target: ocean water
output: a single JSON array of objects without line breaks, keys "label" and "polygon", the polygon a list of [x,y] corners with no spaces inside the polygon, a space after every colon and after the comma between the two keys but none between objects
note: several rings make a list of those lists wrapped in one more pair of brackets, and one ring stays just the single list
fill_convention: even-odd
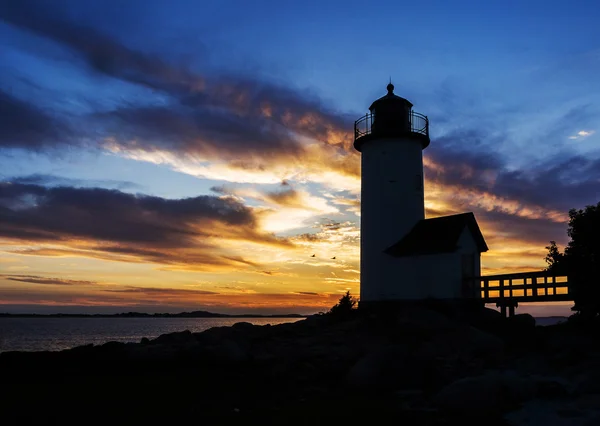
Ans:
[{"label": "ocean water", "polygon": [[213,327],[230,326],[238,322],[249,322],[256,325],[277,324],[299,321],[297,318],[0,318],[0,352],[13,351],[57,351],[67,349],[86,344],[102,344],[109,341],[132,342],[138,342],[144,337],[152,339],[162,334],[187,330],[194,332],[200,332]]}]

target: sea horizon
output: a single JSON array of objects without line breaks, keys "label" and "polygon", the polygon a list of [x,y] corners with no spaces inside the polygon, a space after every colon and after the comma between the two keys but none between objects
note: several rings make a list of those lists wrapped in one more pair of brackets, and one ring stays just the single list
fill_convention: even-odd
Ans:
[{"label": "sea horizon", "polygon": [[[127,343],[139,343],[142,338],[152,339],[164,334],[188,330],[192,332],[201,332],[214,327],[231,326],[239,322],[249,322],[255,325],[272,325],[300,321],[306,317],[164,317],[88,316],[84,317],[62,316],[53,316],[25,317],[9,316],[0,318],[0,352],[19,351],[59,351],[89,344],[100,345],[112,341]],[[567,320],[565,316],[543,316],[535,317],[537,326],[548,326]]]}]

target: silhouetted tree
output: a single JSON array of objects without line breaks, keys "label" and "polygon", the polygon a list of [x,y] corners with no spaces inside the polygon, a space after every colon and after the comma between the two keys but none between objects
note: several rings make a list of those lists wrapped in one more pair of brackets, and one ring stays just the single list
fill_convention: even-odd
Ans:
[{"label": "silhouetted tree", "polygon": [[546,259],[549,271],[559,274],[568,274],[570,283],[570,291],[573,295],[575,303],[572,309],[585,316],[595,316],[600,314],[600,202],[596,205],[590,205],[581,210],[571,209],[569,213],[568,235],[570,239],[563,253],[559,251],[554,240],[549,243]]},{"label": "silhouetted tree", "polygon": [[567,272],[560,271],[561,268],[564,268],[565,263],[564,261],[564,254],[559,251],[556,241],[550,241],[550,245],[545,247],[549,251],[545,258],[545,260],[548,265],[547,270],[558,274]]},{"label": "silhouetted tree", "polygon": [[337,304],[330,309],[329,314],[333,316],[340,317],[346,317],[352,314],[353,310],[356,309],[357,301],[352,295],[351,297],[350,291],[347,291],[339,300]]}]

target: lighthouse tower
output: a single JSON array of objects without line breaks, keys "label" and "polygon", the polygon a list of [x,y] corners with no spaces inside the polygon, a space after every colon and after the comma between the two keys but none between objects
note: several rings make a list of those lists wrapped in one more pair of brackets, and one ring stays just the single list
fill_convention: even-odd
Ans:
[{"label": "lighthouse tower", "polygon": [[465,296],[465,290],[472,296],[476,294],[472,289],[465,289],[463,283],[465,276],[477,276],[479,272],[479,253],[487,249],[472,213],[425,220],[423,166],[423,151],[430,143],[428,118],[412,110],[412,103],[394,93],[394,86],[390,82],[387,86],[387,94],[373,102],[367,114],[355,122],[355,149],[361,152],[361,231],[360,254],[361,282],[360,301],[361,307],[379,302],[433,298],[459,298]]}]

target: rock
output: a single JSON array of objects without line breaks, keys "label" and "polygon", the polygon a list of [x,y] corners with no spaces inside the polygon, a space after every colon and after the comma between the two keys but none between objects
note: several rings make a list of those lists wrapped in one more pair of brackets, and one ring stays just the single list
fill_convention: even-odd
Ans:
[{"label": "rock", "polygon": [[535,388],[531,382],[514,374],[493,372],[484,375],[460,379],[443,388],[434,398],[434,402],[437,407],[444,411],[462,416],[483,417],[493,414],[499,414],[507,411],[518,404],[534,398]]},{"label": "rock", "polygon": [[534,329],[536,325],[536,321],[534,317],[529,314],[525,313],[523,314],[517,314],[511,317],[506,318],[506,322],[508,327],[512,330],[522,332],[526,331],[530,331]]},{"label": "rock", "polygon": [[500,332],[505,327],[505,319],[499,311],[488,308],[475,309],[473,312],[468,313],[468,320],[469,324],[483,331],[495,333]]},{"label": "rock", "polygon": [[587,373],[582,373],[577,379],[576,389],[578,393],[587,394],[595,393],[600,394],[600,371],[591,371]]},{"label": "rock", "polygon": [[417,356],[427,359],[435,359],[451,357],[472,358],[479,358],[487,360],[497,360],[502,358],[504,351],[504,343],[500,338],[477,329],[473,327],[467,326],[453,331],[435,336],[421,346],[417,352]]},{"label": "rock", "polygon": [[114,341],[110,341],[101,345],[101,348],[104,350],[108,350],[117,349],[119,350],[123,348],[125,344],[126,343]]},{"label": "rock", "polygon": [[232,328],[236,330],[244,332],[249,331],[255,328],[256,327],[252,324],[248,322],[238,322],[234,324],[233,324]]},{"label": "rock", "polygon": [[88,344],[86,345],[78,346],[67,351],[71,353],[71,355],[77,355],[77,356],[90,353],[93,351],[94,345],[92,344]]},{"label": "rock", "polygon": [[572,401],[568,399],[552,401],[534,399],[526,403],[519,409],[506,414],[505,418],[509,425],[516,426],[534,426],[538,425],[559,426],[597,426],[600,422],[599,403],[598,398],[594,398],[582,404],[578,401]]},{"label": "rock", "polygon": [[535,381],[536,391],[537,397],[545,399],[554,399],[567,397],[570,393],[569,388],[569,383],[563,379],[559,378],[552,378],[543,377],[539,378],[531,378]]},{"label": "rock", "polygon": [[412,331],[419,334],[423,335],[424,333],[429,335],[444,332],[456,328],[456,324],[445,315],[439,312],[427,309],[412,309],[400,314],[397,318],[396,324],[400,329]]},{"label": "rock", "polygon": [[273,354],[261,348],[254,351],[251,355],[252,360],[258,363],[265,364],[271,363],[277,359],[277,357]]},{"label": "rock", "polygon": [[411,370],[411,365],[409,361],[408,354],[406,347],[399,345],[393,345],[374,350],[363,357],[350,369],[346,376],[346,380],[349,385],[355,388],[369,390],[379,390],[398,389],[408,384],[413,385],[418,381],[418,377],[415,377],[415,369]]},{"label": "rock", "polygon": [[232,363],[238,363],[246,361],[249,359],[249,353],[237,343],[230,339],[225,339],[215,346],[211,347],[211,355],[217,360],[221,362]]},{"label": "rock", "polygon": [[181,346],[186,344],[195,339],[194,335],[188,330],[185,331],[166,334],[161,335],[155,339],[150,342],[153,344],[159,344],[177,346]]},{"label": "rock", "polygon": [[560,333],[555,333],[548,338],[546,350],[557,355],[564,355],[568,353],[573,353],[580,358],[582,354],[587,354],[593,351],[597,344],[597,342],[592,337],[584,335]]},{"label": "rock", "polygon": [[600,394],[589,394],[587,395],[583,395],[578,398],[573,403],[573,407],[578,409],[587,410],[593,409],[596,410],[600,408]]}]

